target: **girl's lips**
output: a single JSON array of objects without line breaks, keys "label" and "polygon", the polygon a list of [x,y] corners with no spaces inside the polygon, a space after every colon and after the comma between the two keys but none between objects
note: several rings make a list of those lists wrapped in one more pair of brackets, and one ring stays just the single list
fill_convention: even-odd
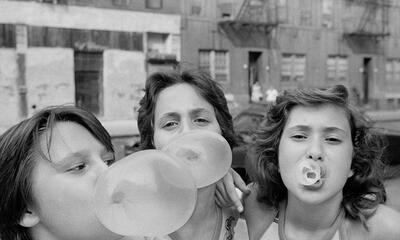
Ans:
[{"label": "girl's lips", "polygon": [[321,187],[324,182],[326,175],[326,169],[324,165],[318,162],[311,160],[308,159],[303,161],[299,164],[298,176],[299,184],[307,188],[311,188],[313,189]]}]

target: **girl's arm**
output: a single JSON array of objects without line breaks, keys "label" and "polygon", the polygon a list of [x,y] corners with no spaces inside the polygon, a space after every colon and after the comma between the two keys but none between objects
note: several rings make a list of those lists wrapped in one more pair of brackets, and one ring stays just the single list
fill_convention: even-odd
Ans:
[{"label": "girl's arm", "polygon": [[269,227],[273,222],[277,214],[277,211],[271,207],[268,206],[257,201],[257,188],[256,184],[251,184],[250,187],[251,193],[247,196],[244,197],[244,204],[245,208],[244,215],[246,222],[248,230],[250,240],[259,240],[264,234]]},{"label": "girl's arm", "polygon": [[244,210],[241,198],[242,194],[235,189],[239,189],[245,195],[250,193],[250,189],[248,188],[243,180],[237,172],[232,169],[230,169],[226,175],[222,179],[217,182],[217,186],[216,195],[215,194],[217,204],[222,208],[230,207],[234,206],[240,213]]}]

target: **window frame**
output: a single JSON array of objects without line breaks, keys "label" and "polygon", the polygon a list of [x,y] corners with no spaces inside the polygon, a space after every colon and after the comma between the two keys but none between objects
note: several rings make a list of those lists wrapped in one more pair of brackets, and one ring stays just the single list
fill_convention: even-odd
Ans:
[{"label": "window frame", "polygon": [[[388,82],[393,83],[397,81],[398,78],[400,81],[400,58],[386,58],[385,61],[385,81]],[[388,72],[389,70],[388,70],[390,65],[390,72]],[[389,79],[388,75],[392,76]]]},{"label": "window frame", "polygon": [[[145,0],[145,8],[148,9],[162,9],[163,7],[163,0]],[[159,2],[159,6],[153,6],[154,1],[158,1]]]},{"label": "window frame", "polygon": [[[326,60],[325,65],[326,76],[325,77],[327,82],[347,82],[349,79],[349,59],[347,55],[333,54],[327,56]],[[329,67],[329,63],[327,63],[331,60],[335,61],[334,62],[333,77],[329,77],[330,73]],[[341,68],[340,61],[345,59],[346,63],[345,74],[340,73],[345,71],[341,70]]]},{"label": "window frame", "polygon": [[[285,83],[297,83],[304,82],[306,77],[307,63],[307,55],[305,54],[293,53],[282,53],[281,57],[280,82]],[[303,65],[297,64],[301,61],[301,62],[305,61]],[[282,73],[289,71],[290,75],[284,74]],[[300,69],[300,72],[302,72],[302,75],[298,74]],[[301,66],[301,68],[297,67]]]},{"label": "window frame", "polygon": [[[209,73],[214,80],[220,83],[226,83],[230,82],[230,63],[229,52],[228,50],[224,50],[218,49],[219,50],[205,49],[199,49],[198,52],[199,59],[198,65],[200,70],[206,71]],[[208,61],[202,61],[202,56],[201,58],[202,53],[208,55]],[[226,76],[225,80],[221,80],[216,76],[218,75],[222,75]],[[222,63],[221,59],[224,59],[224,63],[219,66],[223,66],[221,67],[217,66],[220,64],[217,63]],[[222,58],[217,56],[219,55],[217,54],[223,54]],[[209,64],[202,64],[202,62],[207,63]]]}]

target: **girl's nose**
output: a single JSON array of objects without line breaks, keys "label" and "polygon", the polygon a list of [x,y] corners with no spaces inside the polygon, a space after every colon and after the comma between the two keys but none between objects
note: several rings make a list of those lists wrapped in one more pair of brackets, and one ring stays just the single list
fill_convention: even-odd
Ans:
[{"label": "girl's nose", "polygon": [[195,127],[191,121],[187,120],[182,123],[181,133],[185,133],[191,131],[195,129]]},{"label": "girl's nose", "polygon": [[307,154],[307,158],[310,159],[317,161],[318,160],[323,160],[323,148],[321,144],[318,140],[313,140],[315,141],[312,141],[310,146],[309,147]]},{"label": "girl's nose", "polygon": [[98,159],[96,159],[95,163],[93,165],[93,170],[94,174],[98,177],[99,176],[107,170],[109,166],[100,158]]},{"label": "girl's nose", "polygon": [[318,160],[323,160],[322,155],[323,154],[311,153],[307,153],[307,158],[313,160],[317,161]]}]

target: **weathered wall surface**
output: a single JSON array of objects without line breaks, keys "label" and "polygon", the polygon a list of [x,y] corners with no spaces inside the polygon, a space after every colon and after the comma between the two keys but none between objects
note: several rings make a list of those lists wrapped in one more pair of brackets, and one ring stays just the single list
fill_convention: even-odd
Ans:
[{"label": "weathered wall surface", "polygon": [[19,119],[19,113],[18,100],[19,98],[17,86],[16,84],[18,76],[17,55],[14,49],[0,49],[0,116],[0,133],[6,128],[11,125],[16,123]]},{"label": "weathered wall surface", "polygon": [[138,52],[115,50],[106,50],[104,53],[104,79],[103,83],[104,95],[104,119],[120,119],[135,118],[138,102],[142,96],[142,90],[144,87],[146,77],[145,64],[145,54],[142,52]]},{"label": "weathered wall surface", "polygon": [[104,30],[125,31],[152,32],[158,32],[180,34],[180,16],[178,15],[131,11],[125,11],[104,9],[83,7],[64,5],[42,4],[35,2],[5,1],[0,1],[0,7],[1,11],[0,18],[0,22],[9,23],[23,23],[36,26],[63,27],[64,28],[90,29]]},{"label": "weathered wall surface", "polygon": [[31,116],[33,112],[46,106],[62,104],[75,104],[74,71],[73,49],[50,48],[28,48],[26,55],[26,73],[27,97],[28,115]]}]

